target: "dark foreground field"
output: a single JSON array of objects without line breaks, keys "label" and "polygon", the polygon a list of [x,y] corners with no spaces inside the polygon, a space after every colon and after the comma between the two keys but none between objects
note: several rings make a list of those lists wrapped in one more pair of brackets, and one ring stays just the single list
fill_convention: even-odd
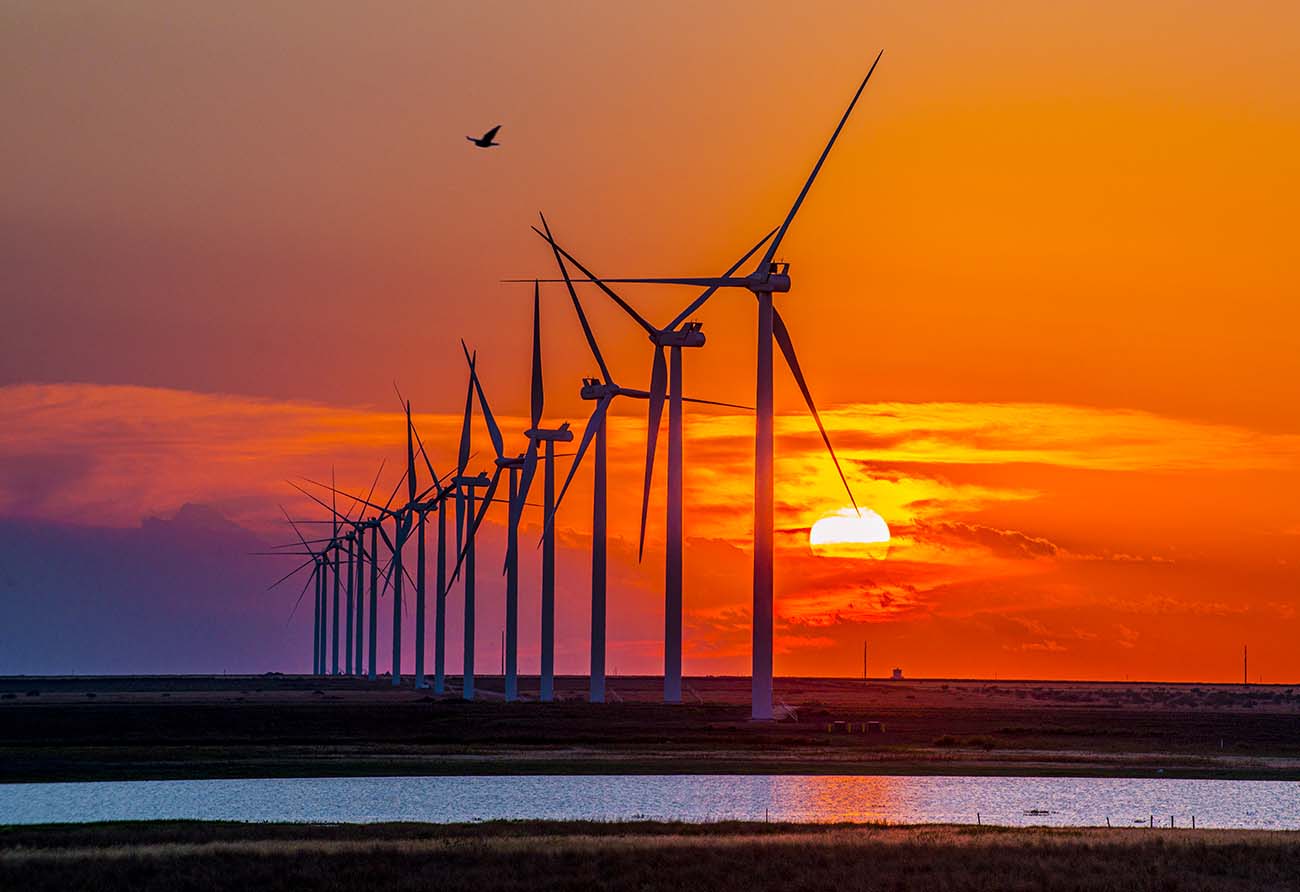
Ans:
[{"label": "dark foreground field", "polygon": [[[749,679],[688,678],[686,705],[659,705],[659,679],[616,677],[609,683],[616,702],[596,706],[585,702],[585,678],[558,679],[559,703],[502,703],[499,678],[480,679],[480,700],[470,703],[380,681],[294,676],[219,677],[0,678],[0,782],[163,778],[523,773],[736,773],[1096,775],[1300,779],[1300,694],[1295,687],[930,680],[901,682],[778,678],[778,699],[794,708],[795,720],[757,724],[748,721]],[[827,731],[835,721],[883,723],[881,734]]]},{"label": "dark foreground field", "polygon": [[1230,890],[1295,889],[1300,877],[1300,834],[1245,831],[1079,830],[735,824],[697,825],[547,823],[332,826],[165,823],[0,828],[0,888],[19,890],[302,890],[468,890],[708,890],[712,892],[887,889],[948,890]]}]

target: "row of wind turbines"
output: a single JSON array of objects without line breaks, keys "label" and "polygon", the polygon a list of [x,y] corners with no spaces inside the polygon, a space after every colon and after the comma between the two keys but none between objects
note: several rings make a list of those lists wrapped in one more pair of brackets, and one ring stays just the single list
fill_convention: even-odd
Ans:
[{"label": "row of wind turbines", "polygon": [[[363,674],[377,680],[379,598],[392,590],[391,684],[402,684],[402,624],[405,584],[412,586],[415,601],[414,686],[445,694],[449,684],[445,663],[446,600],[458,581],[464,598],[462,697],[475,698],[476,536],[489,511],[499,502],[506,505],[504,691],[506,701],[518,700],[519,526],[540,464],[542,479],[540,700],[554,699],[556,515],[587,453],[593,453],[590,668],[590,701],[604,703],[606,691],[607,453],[608,410],[616,398],[646,400],[648,417],[638,554],[643,555],[654,464],[665,403],[668,416],[665,576],[664,701],[677,704],[682,698],[683,411],[685,402],[751,408],[684,396],[683,350],[705,346],[702,324],[690,318],[721,288],[750,291],[757,306],[752,659],[752,719],[773,718],[774,420],[773,393],[773,343],[778,347],[797,384],[853,506],[858,508],[799,364],[792,339],[772,297],[791,290],[790,265],[774,260],[781,244],[880,60],[877,54],[785,218],[718,277],[600,277],[556,241],[544,217],[534,230],[550,247],[560,278],[506,280],[533,284],[533,321],[529,428],[508,448],[478,373],[478,357],[461,342],[469,374],[455,468],[439,476],[412,419],[410,402],[403,400],[406,432],[405,472],[385,502],[375,499],[379,473],[365,497],[322,482],[307,481],[316,491],[292,484],[330,514],[328,520],[296,521],[286,513],[297,539],[274,552],[299,554],[306,559],[280,582],[309,567],[311,572],[298,601],[314,588],[313,674]],[[580,397],[594,404],[565,479],[559,482],[556,446],[575,440],[568,423],[543,428],[544,396],[540,326],[541,284],[564,284],[600,377],[583,378]],[[644,330],[653,348],[648,390],[624,387],[613,379],[578,295],[578,285],[595,287]],[[650,322],[611,286],[637,284],[694,287],[703,291],[661,328]],[[432,682],[426,672],[427,524],[436,516]],[[491,441],[492,467],[471,474],[471,430],[476,403]],[[310,537],[302,531],[304,523],[328,524],[329,536]],[[414,538],[414,576],[405,563],[406,549]],[[454,551],[449,551],[448,510],[454,512]],[[759,258],[749,275],[736,275],[756,254]],[[507,481],[506,498],[497,497],[503,475]]]}]

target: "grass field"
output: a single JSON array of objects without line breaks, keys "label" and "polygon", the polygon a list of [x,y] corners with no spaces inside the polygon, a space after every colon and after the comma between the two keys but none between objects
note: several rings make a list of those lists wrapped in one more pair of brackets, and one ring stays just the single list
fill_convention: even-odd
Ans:
[{"label": "grass field", "polygon": [[1118,890],[1232,890],[1295,889],[1300,877],[1300,834],[1245,831],[1087,830],[729,824],[699,825],[511,822],[470,825],[382,825],[340,826],[159,823],[0,828],[0,888],[19,890],[291,890],[468,890],[708,890],[712,892],[775,890]]},{"label": "grass field", "polygon": [[[1293,687],[932,680],[895,682],[836,679],[777,679],[777,696],[796,711],[797,720],[760,724],[748,722],[748,678],[688,678],[686,705],[659,705],[659,679],[615,677],[609,685],[621,702],[586,704],[584,678],[559,678],[559,703],[502,703],[498,678],[480,679],[481,699],[473,704],[379,681],[296,676],[216,677],[0,678],[0,782],[161,778],[515,773],[740,773],[1096,775],[1300,779],[1300,691]],[[832,721],[884,723],[881,734],[827,732]]]}]

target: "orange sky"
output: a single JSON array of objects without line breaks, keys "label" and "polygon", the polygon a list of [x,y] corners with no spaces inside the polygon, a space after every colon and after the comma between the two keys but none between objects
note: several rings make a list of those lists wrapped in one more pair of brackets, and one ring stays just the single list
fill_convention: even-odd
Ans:
[{"label": "orange sky", "polygon": [[[796,283],[780,304],[861,502],[882,515],[896,535],[887,556],[865,560],[811,555],[801,530],[845,504],[786,375],[778,373],[779,567],[777,672],[856,673],[863,637],[873,642],[873,673],[899,664],[912,674],[1235,679],[1244,640],[1265,676],[1294,679],[1300,533],[1300,281],[1292,218],[1300,202],[1300,8],[1290,3],[1003,3],[994,8],[938,0],[903,4],[818,3],[795,12],[775,5],[445,4],[219,6],[7,4],[0,8],[0,166],[0,290],[11,336],[0,356],[0,515],[126,525],[189,501],[213,503],[255,529],[267,529],[286,476],[329,470],[359,487],[382,457],[399,461],[393,379],[415,400],[446,465],[462,383],[461,335],[481,350],[484,379],[501,413],[525,411],[527,298],[498,279],[551,272],[548,254],[528,229],[540,208],[568,248],[601,274],[718,274],[781,217],[875,50],[887,54],[782,249]],[[692,414],[688,420],[687,672],[747,668],[751,429],[747,416]],[[660,551],[631,560],[644,420],[628,409],[614,421],[615,575],[623,605],[611,619],[612,667],[654,669],[658,645],[630,631],[656,627]],[[700,314],[710,345],[687,356],[687,388],[697,396],[752,402],[753,300],[722,294]],[[581,422],[576,379],[591,369],[566,301],[544,304],[549,418]],[[592,295],[591,319],[622,384],[645,386],[651,354],[641,333]],[[583,489],[566,521],[574,610],[581,608]],[[663,323],[692,296],[688,290],[628,290],[649,317]],[[503,122],[500,149],[472,152],[462,136]],[[560,669],[582,667],[580,615],[574,614]]]}]

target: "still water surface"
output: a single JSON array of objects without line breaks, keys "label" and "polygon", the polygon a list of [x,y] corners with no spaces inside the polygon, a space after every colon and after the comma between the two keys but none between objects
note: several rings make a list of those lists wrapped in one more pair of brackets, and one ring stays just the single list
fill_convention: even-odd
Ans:
[{"label": "still water surface", "polygon": [[1197,827],[1300,829],[1300,782],[1161,779],[913,776],[614,775],[610,776],[463,776],[254,779],[26,784],[0,785],[0,823],[28,823],[168,819],[360,823],[384,821],[460,822],[499,819],[554,819],[718,821],[727,819],[823,822],[976,823],[1012,825],[1097,825],[1130,826],[1155,819],[1156,826],[1189,826],[1194,815]]}]

